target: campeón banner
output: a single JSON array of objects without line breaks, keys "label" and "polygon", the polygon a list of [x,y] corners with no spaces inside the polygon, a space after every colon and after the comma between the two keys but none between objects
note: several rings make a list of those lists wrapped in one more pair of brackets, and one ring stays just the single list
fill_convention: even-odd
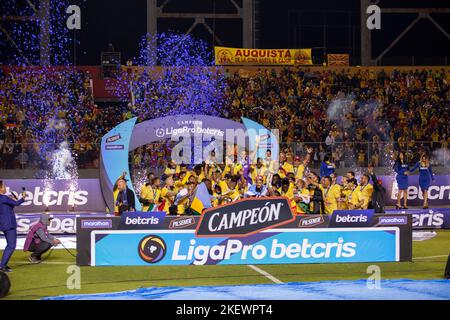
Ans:
[{"label": "campe\u00f3n banner", "polygon": [[215,56],[215,64],[218,65],[312,65],[311,49],[255,49],[241,48],[219,47],[218,46],[214,48]]}]

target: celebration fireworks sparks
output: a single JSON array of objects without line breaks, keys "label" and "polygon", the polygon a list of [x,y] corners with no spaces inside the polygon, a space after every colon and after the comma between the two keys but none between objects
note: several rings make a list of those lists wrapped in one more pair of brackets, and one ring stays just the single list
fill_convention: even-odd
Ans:
[{"label": "celebration fireworks sparks", "polygon": [[[26,66],[40,64],[41,37],[48,30],[48,41],[45,48],[48,53],[48,62],[59,67],[41,67],[11,68],[4,80],[5,95],[12,109],[17,110],[24,116],[22,128],[27,128],[26,140],[29,149],[34,149],[43,161],[40,166],[43,171],[40,178],[44,178],[46,190],[52,190],[52,179],[68,179],[69,187],[72,191],[77,189],[78,170],[71,149],[71,144],[76,141],[83,126],[83,117],[78,116],[90,112],[86,101],[89,97],[83,90],[83,76],[71,65],[73,44],[77,42],[74,38],[74,32],[67,29],[66,22],[67,18],[66,9],[73,1],[65,0],[59,1],[53,0],[49,1],[47,28],[40,28],[45,24],[42,19],[38,19],[43,3],[38,1],[18,2],[14,0],[4,0],[0,5],[2,14],[29,18],[25,20],[8,21],[4,26],[14,42],[8,41],[5,37],[1,37],[2,45],[14,46],[13,54],[5,58],[9,65]],[[77,5],[82,6],[86,0],[79,0]]]},{"label": "celebration fireworks sparks", "polygon": [[154,36],[147,35],[142,38],[139,57],[135,59],[135,63],[142,68],[136,68],[134,73],[122,72],[120,84],[117,88],[117,94],[122,97],[131,98],[133,113],[142,120],[163,116],[181,114],[199,114],[218,115],[225,102],[225,89],[226,83],[224,75],[221,69],[213,66],[213,60],[206,43],[191,36],[171,33],[162,33]]},{"label": "celebration fireworks sparks", "polygon": [[[0,45],[7,47],[12,47],[11,54],[3,59],[10,65],[40,65],[41,31],[41,25],[42,21],[39,18],[42,2],[33,0],[28,1],[6,0],[0,1],[0,11],[2,15],[9,16],[23,17],[25,19],[19,20],[14,20],[2,22],[2,25],[9,34],[14,43],[11,43],[6,36],[0,36]],[[69,16],[66,12],[67,7],[75,2],[68,0],[49,0],[48,17],[48,44],[45,46],[49,53],[49,61],[51,65],[71,65],[73,58],[73,50],[74,44],[80,43],[76,39],[72,30],[67,30],[66,21]],[[76,4],[82,8],[87,0],[78,0]]]}]

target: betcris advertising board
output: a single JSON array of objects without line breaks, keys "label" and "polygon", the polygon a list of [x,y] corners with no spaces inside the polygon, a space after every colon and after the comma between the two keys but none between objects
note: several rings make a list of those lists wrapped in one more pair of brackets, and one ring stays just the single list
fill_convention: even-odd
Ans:
[{"label": "betcris advertising board", "polygon": [[[248,199],[213,209],[199,221],[196,228],[173,230],[154,228],[126,230],[113,229],[105,230],[93,230],[90,234],[90,264],[94,266],[161,265],[214,265],[316,263],[363,262],[377,262],[400,261],[400,229],[394,226],[351,228],[282,228],[292,222],[293,217],[290,206],[286,205],[287,199],[283,197],[274,197],[262,200]],[[127,220],[122,216],[122,222]]]},{"label": "betcris advertising board", "polygon": [[258,264],[326,263],[377,262],[400,261],[399,232],[398,226],[377,228],[282,229],[265,230],[247,237],[208,237],[200,238],[195,236],[194,230],[149,230],[145,231],[131,230],[97,230],[91,233],[91,266],[125,266],[132,265],[141,266],[164,265],[225,265]]},{"label": "betcris advertising board", "polygon": [[373,225],[374,209],[370,210],[335,210],[332,215],[329,223],[329,227],[333,227],[337,228],[344,227],[369,227]]}]

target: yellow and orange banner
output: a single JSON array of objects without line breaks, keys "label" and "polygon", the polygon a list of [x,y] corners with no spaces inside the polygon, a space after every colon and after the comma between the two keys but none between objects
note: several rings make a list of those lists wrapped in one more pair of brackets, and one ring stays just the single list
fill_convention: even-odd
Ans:
[{"label": "yellow and orange banner", "polygon": [[215,64],[218,65],[312,65],[311,49],[255,49],[241,48],[219,47],[214,47],[215,57]]},{"label": "yellow and orange banner", "polygon": [[327,54],[328,67],[329,66],[349,66],[349,54]]}]

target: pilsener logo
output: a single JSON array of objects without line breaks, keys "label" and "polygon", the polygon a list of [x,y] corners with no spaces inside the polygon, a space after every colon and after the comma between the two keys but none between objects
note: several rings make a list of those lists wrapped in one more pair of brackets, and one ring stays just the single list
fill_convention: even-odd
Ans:
[{"label": "pilsener logo", "polygon": [[325,221],[323,217],[322,216],[319,216],[315,217],[309,217],[301,219],[299,223],[299,227],[302,228],[306,228],[316,226],[324,223]]},{"label": "pilsener logo", "polygon": [[195,220],[194,217],[181,217],[183,218],[178,218],[171,221],[170,220],[169,229],[175,229],[186,228],[195,224]]},{"label": "pilsener logo", "polygon": [[197,237],[208,236],[216,237],[225,236],[246,236],[267,229],[286,224],[295,220],[288,199],[284,197],[271,197],[267,198],[250,198],[241,200],[218,207],[207,209],[203,214],[197,226],[196,233]]}]

